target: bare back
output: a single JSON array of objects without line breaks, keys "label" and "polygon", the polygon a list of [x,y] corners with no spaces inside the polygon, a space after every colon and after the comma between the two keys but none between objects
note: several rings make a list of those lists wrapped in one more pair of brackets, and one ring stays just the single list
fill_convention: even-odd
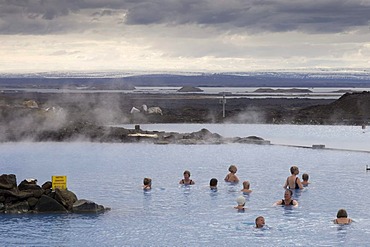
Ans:
[{"label": "bare back", "polygon": [[293,189],[302,189],[303,187],[301,182],[299,178],[295,175],[292,175],[288,177],[285,183],[284,188]]}]

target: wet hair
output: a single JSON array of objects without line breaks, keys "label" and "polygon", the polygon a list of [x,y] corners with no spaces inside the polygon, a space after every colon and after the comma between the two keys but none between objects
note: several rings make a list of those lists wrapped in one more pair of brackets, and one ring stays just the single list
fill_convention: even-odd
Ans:
[{"label": "wet hair", "polygon": [[150,185],[151,183],[151,179],[149,178],[144,178],[143,180],[143,184],[146,185]]},{"label": "wet hair", "polygon": [[339,209],[337,213],[337,218],[347,218],[348,217],[347,212],[345,209]]},{"label": "wet hair", "polygon": [[255,223],[257,226],[257,221],[262,218],[265,218],[263,216],[259,216],[255,219]]},{"label": "wet hair", "polygon": [[237,167],[234,165],[230,165],[229,170],[228,168],[229,172],[236,173],[237,171]]},{"label": "wet hair", "polygon": [[244,181],[243,184],[243,188],[248,189],[249,189],[250,185],[250,182],[248,181]]},{"label": "wet hair", "polygon": [[288,191],[289,191],[291,198],[293,195],[293,191],[288,189],[285,190]]},{"label": "wet hair", "polygon": [[190,175],[190,171],[186,170],[185,170],[183,174],[186,175],[184,174],[188,174],[189,178],[191,174]]},{"label": "wet hair", "polygon": [[309,179],[309,175],[307,173],[303,173],[305,174],[302,174],[302,178],[304,181],[308,181]]},{"label": "wet hair", "polygon": [[218,180],[216,178],[212,178],[210,181],[210,186],[217,186]]},{"label": "wet hair", "polygon": [[299,171],[299,168],[296,166],[292,166],[290,169],[291,174],[295,174],[296,171]]}]

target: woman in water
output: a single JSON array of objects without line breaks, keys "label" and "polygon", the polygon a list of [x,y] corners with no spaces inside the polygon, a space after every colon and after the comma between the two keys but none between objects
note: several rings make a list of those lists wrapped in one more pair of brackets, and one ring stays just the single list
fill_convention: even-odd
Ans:
[{"label": "woman in water", "polygon": [[237,201],[237,206],[233,207],[239,211],[237,212],[244,212],[245,210],[245,206],[244,208],[246,201],[246,200],[244,196],[239,196],[238,198],[237,196],[236,203]]},{"label": "woman in water", "polygon": [[274,205],[290,206],[294,206],[294,207],[298,206],[298,202],[292,198],[293,192],[291,190],[287,189],[286,188],[284,195],[284,199],[277,201]]},{"label": "woman in water", "polygon": [[352,219],[348,218],[348,215],[345,209],[339,209],[337,213],[337,217],[334,221],[335,224],[350,224],[352,221]]},{"label": "woman in water", "polygon": [[299,170],[297,166],[293,166],[290,168],[291,174],[292,175],[287,178],[285,183],[283,187],[285,189],[303,189],[303,186],[300,180],[297,176],[299,174]]},{"label": "woman in water", "polygon": [[194,183],[194,181],[190,179],[190,171],[186,170],[185,170],[183,174],[184,178],[180,180],[179,184],[188,185],[193,185]]}]

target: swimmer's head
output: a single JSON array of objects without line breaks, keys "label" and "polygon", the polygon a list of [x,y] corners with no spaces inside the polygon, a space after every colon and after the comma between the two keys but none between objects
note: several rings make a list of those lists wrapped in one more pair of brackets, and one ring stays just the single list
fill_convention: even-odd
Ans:
[{"label": "swimmer's head", "polygon": [[216,187],[218,182],[219,181],[215,178],[212,178],[210,181],[210,186],[212,187]]},{"label": "swimmer's head", "polygon": [[183,174],[185,176],[186,174],[189,178],[191,176],[190,171],[186,170],[185,170]]},{"label": "swimmer's head", "polygon": [[228,168],[229,172],[233,173],[236,173],[237,171],[237,167],[234,165],[230,165],[229,170]]},{"label": "swimmer's head", "polygon": [[146,185],[151,185],[151,179],[149,178],[144,178],[143,180],[143,184]]},{"label": "swimmer's head", "polygon": [[256,228],[262,228],[265,224],[265,220],[263,216],[258,216],[255,220]]},{"label": "swimmer's head", "polygon": [[309,179],[309,175],[307,173],[303,173],[305,174],[302,174],[302,180],[304,181],[308,181]]},{"label": "swimmer's head", "polygon": [[250,187],[250,182],[248,181],[244,181],[243,184],[243,188],[245,189],[249,189]]},{"label": "swimmer's head", "polygon": [[246,202],[246,200],[244,196],[241,196],[237,197],[236,201],[239,206],[244,206]]},{"label": "swimmer's head", "polygon": [[299,168],[296,166],[292,166],[290,169],[291,174],[295,174],[295,175],[299,174]]},{"label": "swimmer's head", "polygon": [[293,191],[292,191],[288,189],[286,189],[284,194],[284,198],[287,199],[291,198],[293,194]]},{"label": "swimmer's head", "polygon": [[348,216],[347,211],[345,209],[342,209],[338,210],[337,214],[337,218],[347,218]]}]

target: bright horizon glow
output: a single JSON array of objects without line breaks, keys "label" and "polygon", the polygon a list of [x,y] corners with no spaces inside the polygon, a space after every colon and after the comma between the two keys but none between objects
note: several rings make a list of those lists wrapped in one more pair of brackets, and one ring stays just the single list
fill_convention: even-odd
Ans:
[{"label": "bright horizon glow", "polygon": [[203,0],[189,3],[164,0],[134,2],[109,0],[102,2],[93,1],[73,3],[62,0],[57,2],[43,2],[36,4],[32,2],[16,3],[9,1],[0,4],[0,73],[81,72],[106,71],[117,71],[222,72],[296,70],[337,69],[358,69],[369,68],[370,60],[369,3],[358,0],[344,2],[339,0],[313,4],[307,0],[297,2],[285,0],[270,2],[246,2],[234,0],[228,2]]}]

